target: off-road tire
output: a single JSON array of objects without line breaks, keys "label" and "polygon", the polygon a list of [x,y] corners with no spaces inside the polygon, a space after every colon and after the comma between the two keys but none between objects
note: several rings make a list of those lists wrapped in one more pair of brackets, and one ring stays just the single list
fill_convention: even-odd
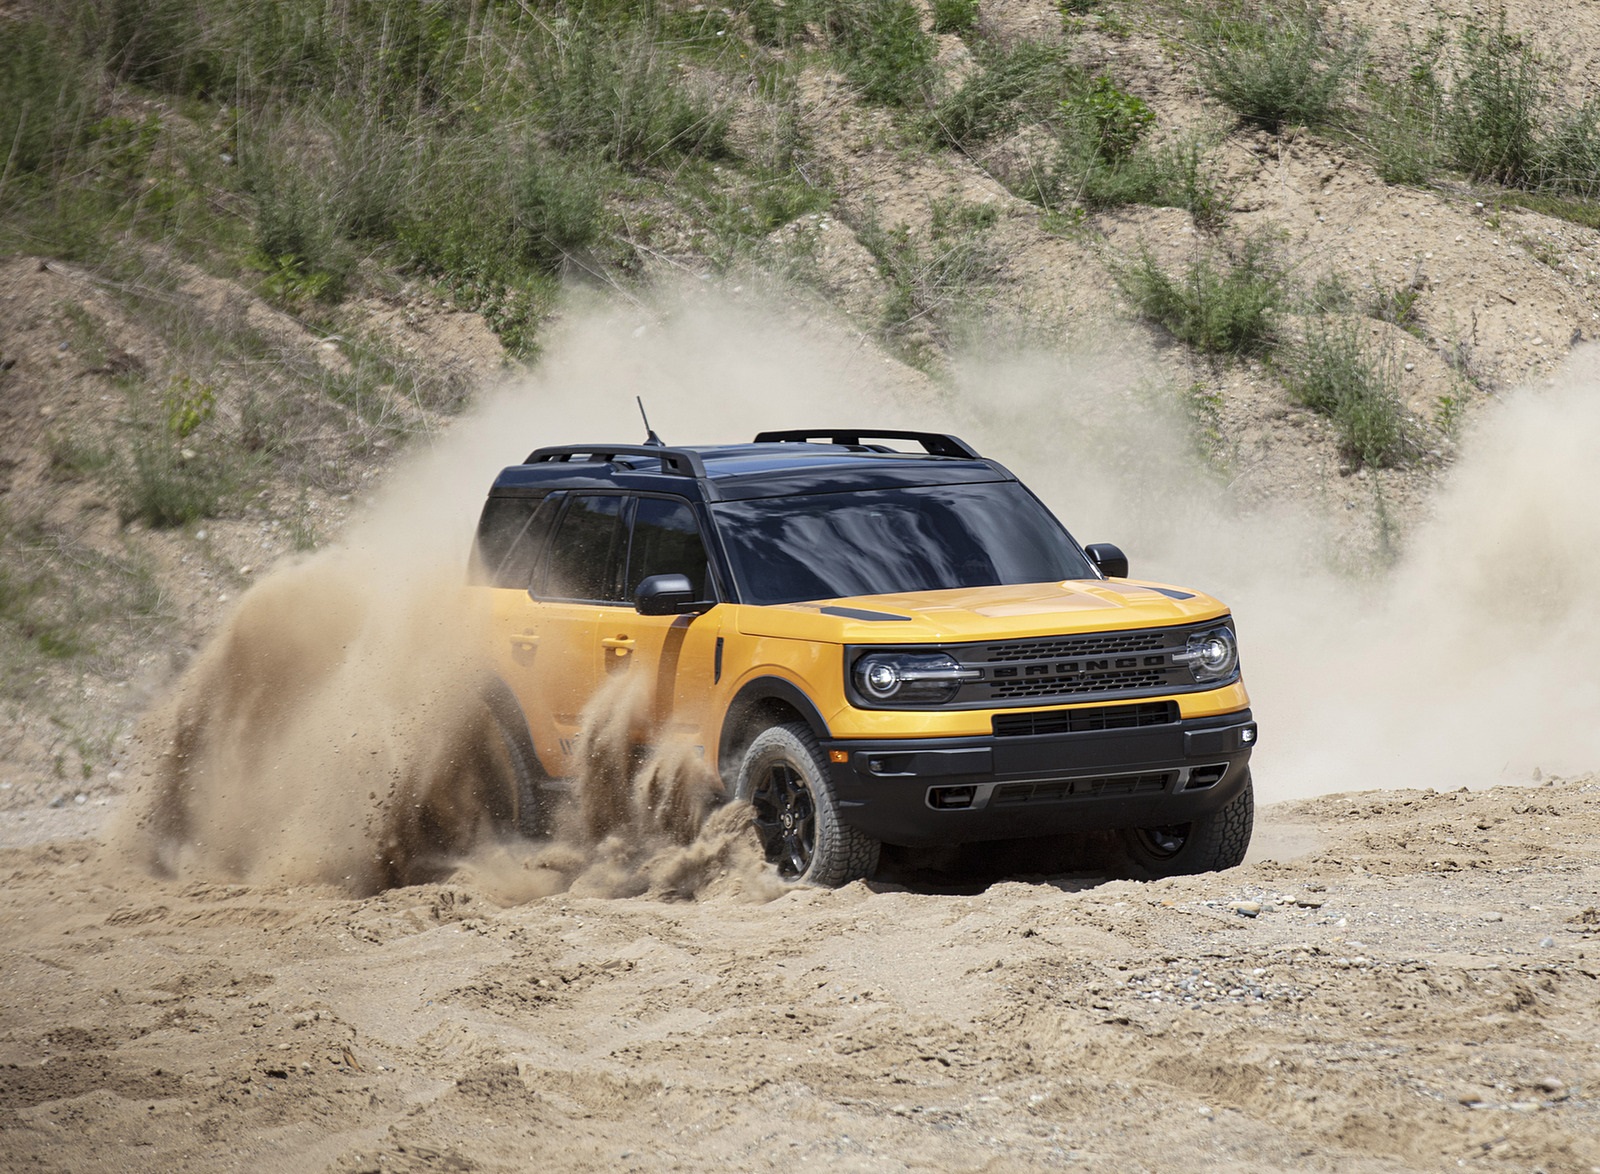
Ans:
[{"label": "off-road tire", "polygon": [[1242,864],[1252,837],[1254,809],[1253,784],[1247,768],[1242,788],[1237,795],[1222,807],[1187,824],[1151,829],[1123,829],[1116,834],[1117,851],[1110,865],[1117,875],[1138,880],[1219,871]]},{"label": "off-road tire", "polygon": [[843,822],[828,779],[826,760],[811,730],[803,721],[767,727],[752,740],[741,761],[735,792],[736,800],[752,804],[756,828],[768,857],[785,880],[833,888],[869,876],[877,866],[881,843]]},{"label": "off-road tire", "polygon": [[536,754],[525,718],[518,703],[505,687],[497,682],[484,688],[483,701],[489,717],[488,728],[494,743],[488,750],[502,777],[504,789],[488,800],[490,814],[496,829],[533,838],[549,836],[549,813],[540,788],[547,778]]}]

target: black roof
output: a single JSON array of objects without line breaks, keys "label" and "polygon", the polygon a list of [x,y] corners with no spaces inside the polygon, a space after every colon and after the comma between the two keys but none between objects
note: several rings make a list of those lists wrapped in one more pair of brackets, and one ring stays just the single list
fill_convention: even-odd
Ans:
[{"label": "black roof", "polygon": [[[497,477],[493,492],[504,494],[561,488],[610,488],[663,492],[705,500],[728,500],[907,486],[1015,479],[1002,466],[981,456],[958,438],[944,434],[887,430],[825,429],[762,433],[750,444],[702,446],[617,445],[566,445],[536,449],[522,465],[508,467]],[[876,441],[914,440],[924,451],[907,453]]]}]

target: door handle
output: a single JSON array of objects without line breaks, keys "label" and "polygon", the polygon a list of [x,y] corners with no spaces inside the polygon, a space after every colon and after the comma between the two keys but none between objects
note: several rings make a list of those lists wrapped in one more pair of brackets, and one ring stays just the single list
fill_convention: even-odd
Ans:
[{"label": "door handle", "polygon": [[512,647],[520,651],[531,651],[535,650],[539,641],[539,634],[532,632],[511,635],[508,639]]},{"label": "door handle", "polygon": [[634,639],[624,636],[602,638],[600,642],[603,648],[614,650],[620,655],[633,651],[636,643]]}]

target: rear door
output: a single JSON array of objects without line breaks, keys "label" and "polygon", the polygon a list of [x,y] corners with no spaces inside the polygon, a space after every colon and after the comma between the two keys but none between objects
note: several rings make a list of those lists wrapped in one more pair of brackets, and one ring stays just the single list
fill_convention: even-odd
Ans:
[{"label": "rear door", "polygon": [[541,761],[552,774],[569,775],[574,771],[573,753],[581,712],[600,683],[601,667],[597,646],[600,617],[619,605],[623,559],[627,550],[623,495],[567,493],[561,501],[521,600],[497,613],[500,641],[507,650],[506,678],[522,705]]}]

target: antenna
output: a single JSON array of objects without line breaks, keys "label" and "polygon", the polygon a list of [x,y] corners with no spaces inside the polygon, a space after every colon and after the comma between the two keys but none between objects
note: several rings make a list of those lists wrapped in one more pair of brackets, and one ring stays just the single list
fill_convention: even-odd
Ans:
[{"label": "antenna", "polygon": [[646,445],[664,447],[664,443],[650,426],[647,414],[642,401],[642,397],[636,395],[636,400],[647,431]]}]

